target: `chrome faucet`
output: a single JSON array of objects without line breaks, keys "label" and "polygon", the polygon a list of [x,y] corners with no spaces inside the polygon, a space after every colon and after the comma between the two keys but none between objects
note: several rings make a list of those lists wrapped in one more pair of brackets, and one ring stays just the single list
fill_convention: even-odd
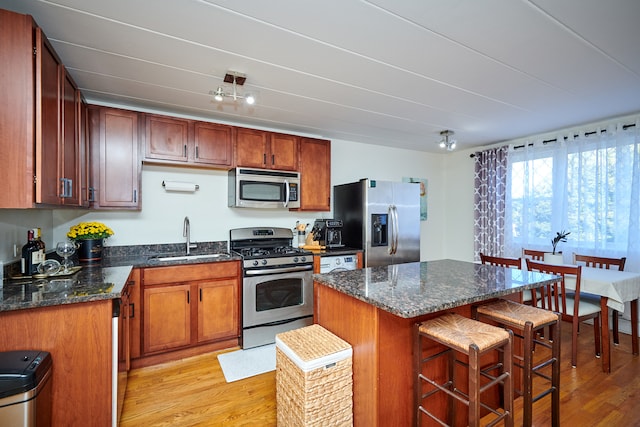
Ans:
[{"label": "chrome faucet", "polygon": [[193,243],[191,243],[190,238],[190,222],[188,216],[185,216],[183,226],[183,236],[186,237],[186,254],[188,255],[190,254],[190,250],[193,249],[197,248],[197,244]]}]

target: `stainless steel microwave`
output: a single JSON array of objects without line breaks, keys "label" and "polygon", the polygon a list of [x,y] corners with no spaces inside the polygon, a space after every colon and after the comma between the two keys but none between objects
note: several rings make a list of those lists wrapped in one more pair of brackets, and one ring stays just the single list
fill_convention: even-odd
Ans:
[{"label": "stainless steel microwave", "polygon": [[300,208],[300,176],[298,172],[238,167],[230,170],[228,184],[228,206],[233,207],[262,208]]}]

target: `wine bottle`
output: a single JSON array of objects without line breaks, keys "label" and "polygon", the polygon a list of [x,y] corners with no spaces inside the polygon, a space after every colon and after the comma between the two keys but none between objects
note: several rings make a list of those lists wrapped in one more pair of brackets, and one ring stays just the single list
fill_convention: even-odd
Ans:
[{"label": "wine bottle", "polygon": [[22,247],[21,270],[21,274],[29,276],[33,274],[33,268],[32,261],[34,252],[39,251],[39,246],[34,237],[34,233],[32,229],[29,229],[27,233],[28,234],[27,243]]}]

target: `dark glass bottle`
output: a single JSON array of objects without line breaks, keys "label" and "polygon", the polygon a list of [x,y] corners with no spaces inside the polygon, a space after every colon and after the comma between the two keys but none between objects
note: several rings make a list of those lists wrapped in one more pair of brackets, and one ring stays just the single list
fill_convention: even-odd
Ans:
[{"label": "dark glass bottle", "polygon": [[[35,272],[33,263],[34,255],[37,259],[37,254],[36,252],[40,250],[39,244],[35,240],[33,229],[29,229],[27,243],[22,247],[21,270],[21,274],[29,276]],[[37,270],[37,263],[35,267]]]}]

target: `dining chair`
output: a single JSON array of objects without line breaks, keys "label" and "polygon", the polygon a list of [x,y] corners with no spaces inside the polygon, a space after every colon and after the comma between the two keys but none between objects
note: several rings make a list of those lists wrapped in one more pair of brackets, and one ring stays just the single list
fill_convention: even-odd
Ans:
[{"label": "dining chair", "polygon": [[[485,255],[484,253],[480,253],[481,264],[499,266],[509,268],[522,269],[522,259],[520,258],[502,257]],[[532,292],[520,292],[520,302],[529,305],[531,305],[532,298],[530,294]]]},{"label": "dining chair", "polygon": [[544,251],[535,250],[523,248],[522,251],[523,258],[527,259],[531,259],[537,261],[543,261],[544,259]]},{"label": "dining chair", "polygon": [[[572,346],[571,363],[573,367],[577,367],[577,337],[580,323],[589,319],[593,320],[595,351],[596,358],[600,356],[601,340],[600,330],[601,320],[600,315],[601,311],[600,304],[593,301],[581,299],[580,285],[582,270],[582,266],[556,265],[542,263],[527,259],[527,267],[529,271],[533,271],[560,276],[557,280],[539,289],[540,293],[539,300],[536,293],[532,293],[534,306],[560,313],[563,321],[572,322]],[[568,276],[575,280],[575,287],[567,292],[564,285]],[[560,337],[550,337],[550,339],[560,339]]]},{"label": "dining chair", "polygon": [[[588,267],[610,269],[615,266],[619,271],[623,271],[626,261],[626,257],[616,258],[592,256],[588,255],[581,255],[574,252],[573,255],[573,265],[579,265],[583,264]],[[619,344],[619,315],[618,311],[612,309],[612,327],[614,344]],[[594,296],[599,300],[600,296]],[[603,321],[603,327],[605,325]]]}]

